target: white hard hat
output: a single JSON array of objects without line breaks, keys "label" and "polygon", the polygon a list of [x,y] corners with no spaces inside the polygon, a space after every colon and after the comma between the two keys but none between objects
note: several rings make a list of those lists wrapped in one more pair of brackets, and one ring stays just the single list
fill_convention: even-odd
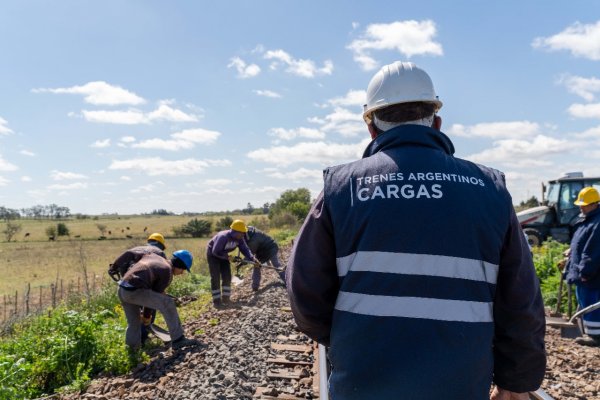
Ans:
[{"label": "white hard hat", "polygon": [[410,62],[403,62],[397,61],[382,67],[371,80],[367,89],[367,102],[364,106],[363,118],[367,123],[371,123],[373,111],[396,104],[412,102],[423,102],[434,103],[436,112],[442,107],[442,103],[436,94],[430,77],[425,71]]}]

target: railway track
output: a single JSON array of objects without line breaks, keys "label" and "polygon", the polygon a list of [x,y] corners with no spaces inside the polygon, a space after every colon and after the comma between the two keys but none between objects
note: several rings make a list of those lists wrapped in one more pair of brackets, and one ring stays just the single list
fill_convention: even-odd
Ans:
[{"label": "railway track", "polygon": [[[270,385],[258,387],[253,397],[260,400],[296,400],[311,399],[330,400],[327,389],[328,371],[326,359],[326,348],[313,342],[307,342],[303,335],[291,335],[289,336],[279,336],[276,342],[271,343],[271,348],[275,352],[275,356],[267,360],[269,367],[267,378],[271,380],[283,380],[288,382],[287,390],[282,390],[279,383],[279,391]],[[539,390],[529,393],[529,400],[555,400],[540,388]]]}]

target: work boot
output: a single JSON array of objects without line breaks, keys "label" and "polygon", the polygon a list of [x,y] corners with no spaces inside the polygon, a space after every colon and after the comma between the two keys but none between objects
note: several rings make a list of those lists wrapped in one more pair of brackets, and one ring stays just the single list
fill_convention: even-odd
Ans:
[{"label": "work boot", "polygon": [[592,347],[600,347],[600,340],[587,336],[589,337],[580,337],[575,339],[575,342],[580,345]]},{"label": "work boot", "polygon": [[213,300],[213,306],[218,309],[219,308],[221,308],[221,300],[219,299],[215,299],[217,300]]},{"label": "work boot", "polygon": [[230,296],[223,296],[222,299],[222,303],[225,305],[230,304]]},{"label": "work boot", "polygon": [[184,347],[194,346],[198,346],[202,344],[201,342],[196,339],[189,339],[182,335],[181,337],[171,342],[171,345],[172,349],[176,350],[180,349]]}]

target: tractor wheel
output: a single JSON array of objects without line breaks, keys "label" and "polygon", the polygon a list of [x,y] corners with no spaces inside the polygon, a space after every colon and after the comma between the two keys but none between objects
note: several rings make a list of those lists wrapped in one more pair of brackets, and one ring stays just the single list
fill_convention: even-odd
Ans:
[{"label": "tractor wheel", "polygon": [[527,228],[523,230],[525,234],[528,242],[531,247],[536,247],[541,245],[543,241],[544,238],[541,232],[536,229],[532,228]]}]

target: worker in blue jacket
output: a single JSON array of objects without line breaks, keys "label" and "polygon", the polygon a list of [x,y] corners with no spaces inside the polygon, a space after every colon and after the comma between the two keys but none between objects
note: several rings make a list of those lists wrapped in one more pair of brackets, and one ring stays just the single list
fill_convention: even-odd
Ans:
[{"label": "worker in blue jacket", "polygon": [[[368,86],[364,117],[372,139],[361,160],[324,170],[324,189],[314,203],[297,237],[288,265],[286,280],[293,313],[299,329],[318,342],[328,346],[332,371],[329,382],[332,400],[394,399],[423,400],[439,399],[500,400],[528,399],[528,391],[537,390],[543,379],[546,361],[544,343],[545,324],[543,303],[530,252],[516,217],[502,172],[453,157],[454,145],[441,130],[441,118],[436,114],[442,105],[426,72],[411,63],[396,62],[382,68],[373,78]],[[490,398],[491,383],[496,385]]]},{"label": "worker in blue jacket", "polygon": [[[597,189],[593,187],[585,187],[579,192],[578,197],[574,204],[580,206],[581,214],[574,227],[575,231],[570,246],[569,257],[566,268],[566,278],[568,283],[576,285],[576,296],[581,309],[585,308],[600,301],[600,195]],[[575,339],[578,344],[596,347],[600,346],[600,309],[583,315],[584,332],[589,336]]]}]

